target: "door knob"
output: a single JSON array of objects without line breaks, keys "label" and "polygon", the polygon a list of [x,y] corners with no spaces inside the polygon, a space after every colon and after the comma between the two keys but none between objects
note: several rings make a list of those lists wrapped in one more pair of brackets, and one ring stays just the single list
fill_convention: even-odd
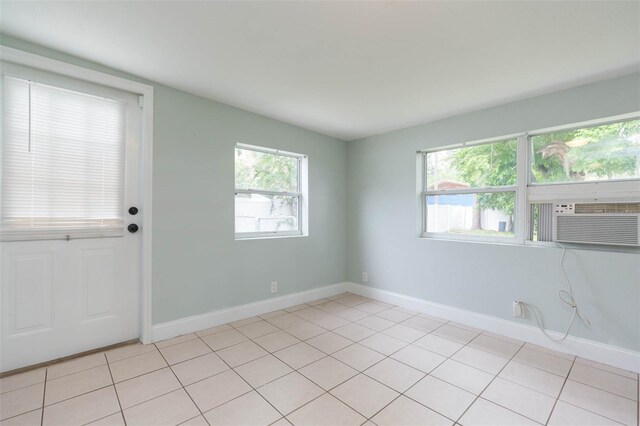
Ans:
[{"label": "door knob", "polygon": [[139,211],[137,207],[131,207],[128,209],[128,213],[131,215],[136,215]]},{"label": "door knob", "polygon": [[136,224],[129,224],[127,228],[127,230],[131,233],[136,233],[139,229],[138,225]]}]

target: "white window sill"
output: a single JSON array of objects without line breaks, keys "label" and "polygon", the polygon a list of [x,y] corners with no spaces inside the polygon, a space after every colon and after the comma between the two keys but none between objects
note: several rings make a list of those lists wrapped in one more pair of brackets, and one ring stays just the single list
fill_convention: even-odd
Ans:
[{"label": "white window sill", "polygon": [[444,235],[423,234],[418,237],[422,240],[426,240],[441,241],[449,242],[468,243],[480,244],[503,245],[507,245],[511,246],[516,245],[525,245],[522,241],[514,239],[516,237],[503,237],[505,238],[497,237],[492,239],[482,238],[466,238],[461,236],[459,237],[452,237]]},{"label": "white window sill", "polygon": [[475,244],[484,244],[506,246],[518,246],[538,248],[560,248],[564,247],[573,250],[581,250],[640,254],[640,247],[605,245],[592,244],[560,243],[552,241],[524,241],[504,238],[508,241],[500,241],[480,239],[449,238],[445,236],[421,235],[418,239],[425,240],[429,240],[443,242],[470,243]]},{"label": "white window sill", "polygon": [[294,233],[250,233],[235,234],[235,241],[240,241],[263,240],[275,239],[292,238],[296,238],[305,237],[309,234],[304,234],[300,232]]}]

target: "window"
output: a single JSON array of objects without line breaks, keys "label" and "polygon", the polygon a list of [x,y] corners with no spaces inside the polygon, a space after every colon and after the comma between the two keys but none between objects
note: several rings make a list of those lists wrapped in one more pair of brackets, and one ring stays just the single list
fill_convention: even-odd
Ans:
[{"label": "window", "polygon": [[592,124],[538,131],[502,139],[421,152],[423,176],[421,194],[422,236],[453,239],[513,242],[552,241],[553,203],[557,201],[578,202],[624,201],[640,199],[640,121],[636,114],[627,118],[612,120],[596,125]]},{"label": "window", "polygon": [[1,234],[3,240],[46,239],[65,237],[122,235],[124,225],[124,163],[126,135],[126,103],[6,75],[3,79],[4,94],[2,160],[2,185]]},{"label": "window", "polygon": [[506,140],[495,142],[425,153],[426,175],[424,196],[425,212],[425,230],[427,234],[444,234],[482,237],[513,238],[516,201],[516,189],[517,140]]},{"label": "window", "polygon": [[539,134],[531,137],[531,183],[564,183],[627,179],[640,177],[640,120],[630,120],[599,126]]},{"label": "window", "polygon": [[235,149],[235,230],[236,238],[246,238],[301,235],[303,233],[302,222],[304,205],[302,172],[304,156],[265,148],[238,144]]}]

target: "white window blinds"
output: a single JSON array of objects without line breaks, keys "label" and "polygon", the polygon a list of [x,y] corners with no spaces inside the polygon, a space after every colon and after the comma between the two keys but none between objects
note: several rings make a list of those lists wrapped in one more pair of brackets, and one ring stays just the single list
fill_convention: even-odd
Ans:
[{"label": "white window blinds", "polygon": [[4,80],[4,128],[2,148],[2,160],[1,235],[3,240],[14,240],[112,236],[123,234],[123,217],[126,131],[126,103],[6,76]]}]

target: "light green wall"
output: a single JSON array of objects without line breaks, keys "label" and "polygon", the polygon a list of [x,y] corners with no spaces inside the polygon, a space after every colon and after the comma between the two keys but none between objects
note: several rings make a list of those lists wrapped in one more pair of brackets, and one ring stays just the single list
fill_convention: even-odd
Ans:
[{"label": "light green wall", "polygon": [[[270,281],[279,281],[279,296],[346,280],[346,143],[342,141],[128,75],[105,67],[3,35],[0,44],[154,85],[153,239],[153,323],[157,324],[214,310],[270,298]],[[309,237],[243,241],[234,241],[234,191],[233,150],[236,141],[307,154],[309,159]]]},{"label": "light green wall", "polygon": [[[154,323],[269,298],[270,281],[279,281],[279,295],[310,289],[318,286],[346,281],[346,143],[334,139],[174,90],[163,88],[155,92],[154,183],[153,238]],[[234,146],[236,142],[272,147],[308,155],[309,173],[309,237],[234,241]]]},{"label": "light green wall", "polygon": [[[511,302],[519,298],[543,308],[545,323],[550,329],[563,332],[571,313],[557,298],[557,289],[566,287],[559,265],[561,249],[428,240],[417,238],[416,150],[493,137],[640,111],[640,73],[580,87],[351,142],[348,146],[348,279],[360,283],[361,271],[367,271],[370,286],[513,321]],[[565,263],[573,283],[576,300],[592,323],[590,330],[577,321],[572,331],[573,335],[634,350],[640,350],[640,256],[636,253],[572,250],[567,253]],[[533,318],[528,318],[520,322],[533,324]]]}]

